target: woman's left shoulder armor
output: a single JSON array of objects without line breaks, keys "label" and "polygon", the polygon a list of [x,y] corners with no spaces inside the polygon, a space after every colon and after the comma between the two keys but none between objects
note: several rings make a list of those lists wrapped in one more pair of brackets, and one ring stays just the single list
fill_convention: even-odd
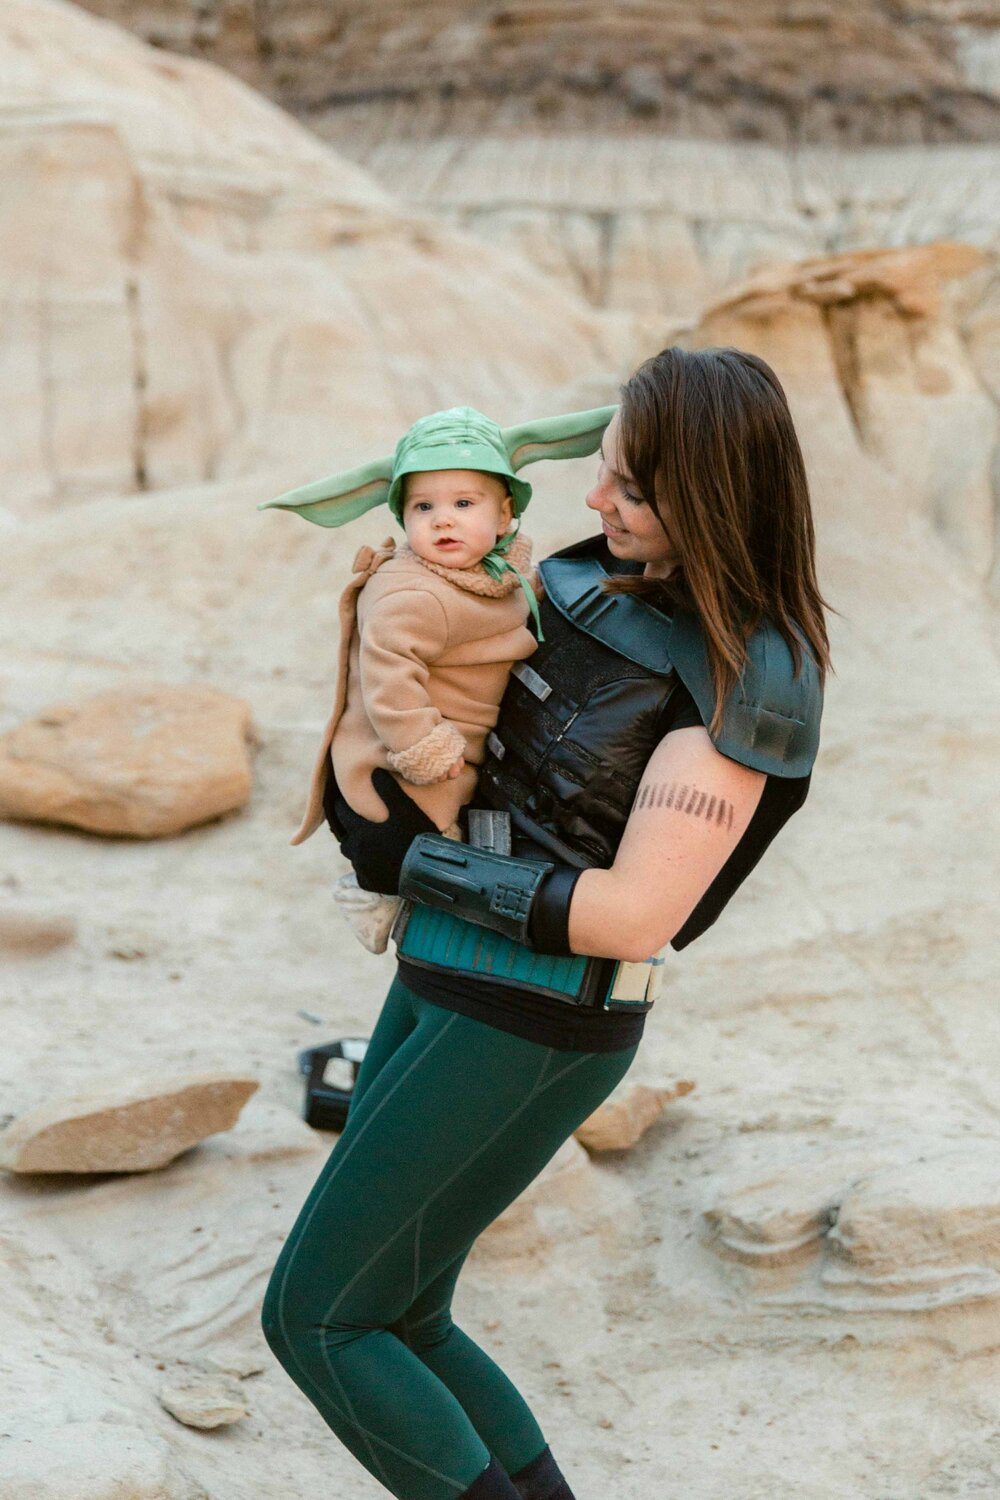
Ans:
[{"label": "woman's left shoulder armor", "polygon": [[[723,754],[755,770],[785,778],[804,777],[811,772],[818,750],[823,694],[818,671],[806,642],[799,636],[801,665],[797,675],[791,648],[774,625],[765,621],[750,637],[745,668],[724,704],[722,724],[713,738],[714,746]],[[715,705],[715,693],[705,641],[697,617],[685,611],[676,611],[670,634],[670,655],[676,671],[692,695],[706,725],[710,723]]]}]

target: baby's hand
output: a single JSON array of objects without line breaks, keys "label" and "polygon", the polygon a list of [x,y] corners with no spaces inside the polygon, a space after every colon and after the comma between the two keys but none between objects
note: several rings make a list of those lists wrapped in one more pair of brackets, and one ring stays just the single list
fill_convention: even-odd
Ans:
[{"label": "baby's hand", "polygon": [[438,782],[442,783],[450,779],[454,779],[459,776],[465,765],[465,760],[463,756],[459,756],[456,760],[443,775],[438,778]]}]

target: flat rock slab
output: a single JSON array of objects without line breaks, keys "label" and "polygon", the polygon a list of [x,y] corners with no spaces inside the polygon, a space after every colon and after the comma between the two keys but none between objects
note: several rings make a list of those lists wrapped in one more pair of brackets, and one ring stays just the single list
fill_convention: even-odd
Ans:
[{"label": "flat rock slab", "polygon": [[0,1168],[17,1173],[94,1173],[147,1171],[162,1167],[206,1137],[232,1128],[245,1102],[258,1088],[258,1080],[241,1074],[208,1072],[139,1080],[119,1087],[49,1102],[18,1118],[0,1136]]},{"label": "flat rock slab", "polygon": [[179,1374],[165,1382],[159,1392],[159,1399],[164,1408],[179,1421],[185,1425],[201,1429],[210,1429],[237,1422],[247,1415],[248,1409],[245,1396],[238,1379],[221,1373],[193,1372]]},{"label": "flat rock slab", "polygon": [[241,808],[249,798],[253,778],[248,747],[253,737],[248,702],[208,686],[149,683],[103,692],[78,702],[55,705],[0,737],[0,817],[63,824],[106,835],[152,838],[174,834]]}]

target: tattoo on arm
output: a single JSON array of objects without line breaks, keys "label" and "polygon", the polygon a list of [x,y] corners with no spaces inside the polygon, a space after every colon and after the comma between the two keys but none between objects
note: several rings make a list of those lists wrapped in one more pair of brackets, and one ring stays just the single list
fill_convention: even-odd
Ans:
[{"label": "tattoo on arm", "polygon": [[710,795],[693,784],[674,782],[662,782],[658,783],[646,782],[640,786],[633,804],[633,811],[649,808],[665,808],[688,815],[698,817],[711,824],[729,829],[733,826],[734,810],[732,802],[724,798]]}]

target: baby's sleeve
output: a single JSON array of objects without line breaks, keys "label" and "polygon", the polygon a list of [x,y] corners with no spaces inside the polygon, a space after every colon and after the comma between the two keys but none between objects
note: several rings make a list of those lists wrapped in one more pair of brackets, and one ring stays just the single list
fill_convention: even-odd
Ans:
[{"label": "baby's sleeve", "polygon": [[447,620],[442,603],[429,591],[415,588],[398,590],[382,598],[359,618],[359,654],[362,698],[365,710],[394,770],[413,785],[425,785],[438,781],[466,750],[465,735],[436,709],[428,694],[429,667],[447,645]]}]

